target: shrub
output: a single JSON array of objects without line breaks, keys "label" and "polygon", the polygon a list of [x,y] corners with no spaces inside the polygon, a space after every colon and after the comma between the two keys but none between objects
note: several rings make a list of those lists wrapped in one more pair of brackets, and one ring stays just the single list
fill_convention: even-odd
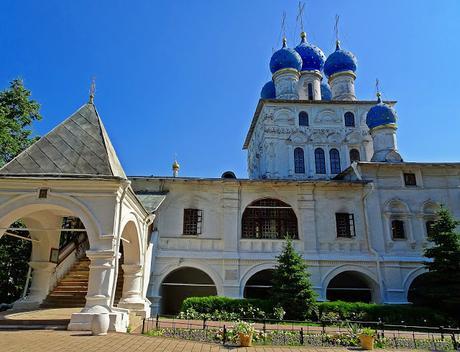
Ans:
[{"label": "shrub", "polygon": [[409,305],[390,305],[370,304],[359,302],[354,303],[350,302],[336,301],[331,302],[323,302],[319,304],[318,311],[319,319],[329,320],[327,316],[337,316],[340,320],[373,321],[381,320],[385,323],[392,324],[431,326],[436,326],[454,324],[453,319],[447,316],[440,311],[422,307],[417,307]]},{"label": "shrub", "polygon": [[253,299],[236,299],[227,297],[215,296],[210,296],[208,297],[189,297],[182,302],[180,317],[191,319],[196,319],[225,320],[254,319],[260,319],[273,316],[273,305],[269,300]]},{"label": "shrub", "polygon": [[[370,304],[358,302],[354,303],[339,301],[323,302],[318,304],[316,313],[311,315],[308,319],[315,320],[331,320],[376,321],[381,320],[385,323],[390,324],[416,325],[423,326],[444,326],[455,325],[454,320],[441,312],[436,310],[408,305],[388,305]],[[190,297],[183,301],[181,310],[180,317],[190,319],[200,319],[233,321],[241,319],[261,319],[265,318],[278,319],[275,304],[269,300],[253,299],[237,299],[225,297],[213,296],[208,297]]]}]

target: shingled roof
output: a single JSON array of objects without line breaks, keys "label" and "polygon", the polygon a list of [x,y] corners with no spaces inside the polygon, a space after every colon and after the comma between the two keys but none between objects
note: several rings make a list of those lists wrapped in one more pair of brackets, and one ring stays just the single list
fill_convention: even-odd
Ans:
[{"label": "shingled roof", "polygon": [[83,106],[72,115],[9,162],[0,169],[0,176],[59,177],[105,177],[126,178],[126,176],[95,107],[91,102]]}]

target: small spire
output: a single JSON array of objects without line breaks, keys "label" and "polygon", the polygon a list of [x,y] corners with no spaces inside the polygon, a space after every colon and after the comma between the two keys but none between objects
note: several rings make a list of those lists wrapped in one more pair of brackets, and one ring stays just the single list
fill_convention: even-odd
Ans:
[{"label": "small spire", "polygon": [[180,167],[179,162],[178,164],[177,159],[175,159],[172,165],[173,177],[177,177],[178,175],[178,174]]},{"label": "small spire", "polygon": [[282,47],[282,48],[286,48],[287,46],[287,41],[286,37],[283,37],[282,44],[283,42]]},{"label": "small spire", "polygon": [[382,102],[380,90],[379,85],[379,81],[377,77],[376,82],[376,90],[377,102],[380,103]]},{"label": "small spire", "polygon": [[302,31],[300,35],[301,39],[301,41],[302,43],[306,43],[307,41],[307,36],[306,32]]},{"label": "small spire", "polygon": [[89,104],[94,104],[94,99],[95,95],[96,87],[95,77],[93,77],[91,82],[90,91],[89,100]]},{"label": "small spire", "polygon": [[341,43],[340,44],[340,40],[337,39],[336,42],[336,51],[341,49],[340,45]]}]

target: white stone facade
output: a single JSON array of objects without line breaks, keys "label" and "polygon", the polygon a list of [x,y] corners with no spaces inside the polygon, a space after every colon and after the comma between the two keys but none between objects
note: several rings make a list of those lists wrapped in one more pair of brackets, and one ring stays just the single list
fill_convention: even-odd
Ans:
[{"label": "white stone facade", "polygon": [[[214,283],[218,294],[233,297],[242,297],[247,280],[258,271],[274,267],[283,242],[277,239],[242,239],[242,215],[247,206],[257,199],[276,198],[290,205],[294,211],[298,221],[299,239],[294,241],[296,249],[302,254],[309,266],[314,286],[321,300],[325,300],[328,283],[339,273],[349,271],[361,273],[372,291],[372,301],[387,303],[407,303],[407,293],[412,281],[424,271],[422,250],[427,244],[425,222],[433,219],[438,205],[442,204],[451,209],[456,217],[460,217],[460,165],[443,166],[431,164],[390,164],[365,162],[357,164],[344,176],[345,180],[297,180],[248,180],[226,179],[162,178],[133,178],[133,185],[136,191],[168,191],[166,199],[157,212],[157,217],[154,224],[157,248],[153,261],[148,296],[153,303],[152,312],[156,313],[160,308],[160,289],[164,278],[178,268],[189,267],[200,269],[209,275]],[[188,208],[202,209],[202,233],[196,236],[183,236],[183,211]],[[354,215],[355,236],[348,238],[338,238],[334,213],[350,213]],[[391,219],[402,219],[406,230],[406,238],[400,240],[392,239]],[[403,172],[416,173],[417,186],[404,186]]]}]

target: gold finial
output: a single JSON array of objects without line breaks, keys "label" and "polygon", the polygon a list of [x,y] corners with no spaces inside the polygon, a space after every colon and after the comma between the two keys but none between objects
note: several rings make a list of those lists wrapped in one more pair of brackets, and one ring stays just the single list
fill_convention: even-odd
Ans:
[{"label": "gold finial", "polygon": [[179,162],[178,164],[176,157],[172,165],[173,177],[177,177],[178,175],[178,174],[180,167]]},{"label": "gold finial", "polygon": [[90,104],[94,104],[94,100],[96,88],[96,84],[95,77],[93,77],[91,83],[90,89],[89,102]]},{"label": "gold finial", "polygon": [[300,35],[301,39],[302,42],[306,42],[307,40],[307,36],[306,32],[302,31]]}]

